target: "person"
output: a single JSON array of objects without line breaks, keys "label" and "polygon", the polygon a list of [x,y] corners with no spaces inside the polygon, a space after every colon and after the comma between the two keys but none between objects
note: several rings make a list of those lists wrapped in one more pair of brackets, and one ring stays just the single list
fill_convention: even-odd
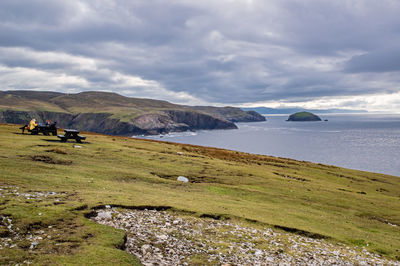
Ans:
[{"label": "person", "polygon": [[46,126],[50,126],[51,122],[48,118],[46,121],[46,125],[45,123]]},{"label": "person", "polygon": [[36,119],[32,119],[29,124],[29,129],[32,130],[39,125],[37,123],[36,120]]}]

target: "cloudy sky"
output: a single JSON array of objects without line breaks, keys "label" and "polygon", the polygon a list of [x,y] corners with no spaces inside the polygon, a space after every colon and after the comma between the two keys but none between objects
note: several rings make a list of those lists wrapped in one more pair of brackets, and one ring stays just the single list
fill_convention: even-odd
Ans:
[{"label": "cloudy sky", "polygon": [[92,90],[112,91],[128,96],[162,99],[185,104],[205,104],[251,106],[300,106],[312,108],[342,108],[365,109],[372,111],[400,112],[400,0],[338,0],[332,1],[310,0],[171,0],[0,0],[0,90],[47,90],[65,92],[76,92]]}]

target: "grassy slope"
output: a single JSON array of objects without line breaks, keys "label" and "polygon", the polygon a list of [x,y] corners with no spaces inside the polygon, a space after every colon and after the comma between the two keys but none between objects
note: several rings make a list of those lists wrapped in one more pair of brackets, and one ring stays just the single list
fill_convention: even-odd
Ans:
[{"label": "grassy slope", "polygon": [[111,118],[119,119],[123,122],[127,122],[140,115],[159,113],[166,110],[173,110],[192,111],[209,114],[222,118],[228,118],[233,117],[240,118],[249,115],[237,108],[227,108],[223,109],[215,107],[205,106],[196,106],[194,107],[174,104],[166,101],[140,98],[133,98],[127,97],[114,93],[93,91],[74,94],[66,94],[53,92],[27,91],[0,92],[0,110],[38,111],[66,112],[71,114],[88,113],[108,113],[112,114]]},{"label": "grassy slope", "polygon": [[183,106],[177,105],[164,101],[148,99],[130,98],[119,95],[115,93],[101,92],[85,92],[77,94],[66,94],[47,92],[13,91],[12,93],[0,92],[0,110],[39,111],[65,112],[74,114],[83,113],[109,113],[113,114],[112,118],[117,118],[123,121],[128,121],[139,115],[147,113],[155,113],[165,109],[182,110],[187,109]]},{"label": "grassy slope", "polygon": [[[20,229],[32,227],[45,228],[49,225],[57,227],[59,235],[47,240],[35,250],[29,252],[22,249],[0,250],[1,263],[29,258],[41,263],[53,261],[88,264],[135,263],[135,259],[117,248],[122,242],[123,232],[87,221],[82,215],[89,210],[73,210],[80,206],[87,205],[91,207],[104,204],[171,206],[177,209],[203,214],[211,214],[255,220],[266,225],[278,225],[295,228],[332,237],[332,241],[341,241],[349,244],[366,245],[367,249],[400,258],[400,226],[391,226],[387,222],[400,225],[400,178],[384,175],[351,170],[329,166],[210,148],[91,134],[85,134],[89,142],[79,149],[73,147],[73,143],[56,143],[54,137],[35,136],[18,134],[17,125],[0,125],[0,185],[10,185],[19,186],[21,191],[64,191],[69,194],[61,199],[62,204],[54,205],[54,200],[48,199],[38,202],[25,201],[18,198],[0,198],[0,213],[10,215]],[[201,183],[182,184],[164,177],[184,175]],[[51,164],[32,160],[33,155],[49,156],[56,164]],[[63,252],[56,250],[56,243],[64,246]],[[39,211],[44,215],[38,216]]]}]

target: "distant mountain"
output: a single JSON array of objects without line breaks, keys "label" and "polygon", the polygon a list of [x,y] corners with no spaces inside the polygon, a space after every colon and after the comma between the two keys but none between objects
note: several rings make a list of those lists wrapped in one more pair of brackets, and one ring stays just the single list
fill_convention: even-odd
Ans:
[{"label": "distant mountain", "polygon": [[91,91],[74,94],[68,94],[55,92],[33,91],[0,91],[0,122],[20,124],[28,123],[33,117],[42,122],[48,119],[57,122],[60,127],[68,127],[86,131],[91,131],[115,135],[126,135],[159,134],[175,131],[183,131],[203,129],[233,129],[237,128],[234,122],[242,122],[265,121],[265,117],[253,111],[244,111],[239,108],[231,107],[220,107],[198,106],[194,107],[174,104],[164,101],[149,99],[130,98],[115,93]]},{"label": "distant mountain", "polygon": [[304,111],[322,114],[335,113],[366,113],[368,112],[364,110],[344,109],[306,109],[297,107],[295,108],[280,108],[258,107],[250,107],[248,108],[241,108],[242,110],[247,111],[255,111],[261,114],[290,114]]}]

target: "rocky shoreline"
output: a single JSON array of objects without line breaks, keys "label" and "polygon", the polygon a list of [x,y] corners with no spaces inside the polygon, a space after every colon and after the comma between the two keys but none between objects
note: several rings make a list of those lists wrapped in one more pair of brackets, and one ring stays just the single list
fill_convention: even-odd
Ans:
[{"label": "rocky shoreline", "polygon": [[311,265],[329,265],[333,264],[344,265],[400,265],[400,262],[387,260],[379,255],[371,253],[363,248],[354,248],[339,244],[334,244],[326,240],[307,237],[284,232],[269,228],[250,227],[239,222],[187,216],[169,211],[143,210],[126,210],[107,207],[105,210],[97,210],[97,215],[91,219],[99,223],[127,231],[127,238],[124,249],[138,258],[143,265],[190,265],[194,264],[229,265]]}]

